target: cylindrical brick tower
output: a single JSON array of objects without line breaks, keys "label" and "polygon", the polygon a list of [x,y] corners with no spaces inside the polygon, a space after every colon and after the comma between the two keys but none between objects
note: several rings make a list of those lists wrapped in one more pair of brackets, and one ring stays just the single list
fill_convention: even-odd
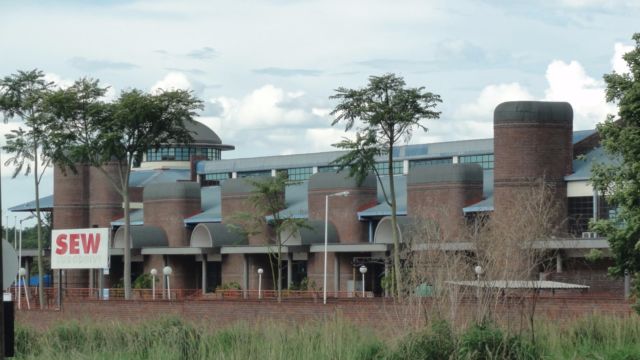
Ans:
[{"label": "cylindrical brick tower", "polygon": [[415,168],[408,174],[407,183],[407,212],[410,217],[428,220],[432,220],[437,228],[431,230],[437,230],[442,240],[461,240],[464,235],[464,219],[463,208],[482,200],[483,190],[483,171],[479,164],[449,164]]},{"label": "cylindrical brick tower", "polygon": [[54,166],[54,201],[53,224],[53,229],[64,229],[85,228],[89,227],[89,218],[88,214],[89,200],[89,166],[76,164],[76,174],[71,169],[67,169],[65,174],[58,166]]},{"label": "cylindrical brick tower", "polygon": [[[89,184],[90,198],[89,203],[90,207],[89,212],[89,223],[91,227],[110,227],[112,221],[123,216],[122,198],[105,174],[100,169],[93,167],[89,167]],[[111,178],[115,180],[119,179],[118,168],[118,164],[114,162],[105,164],[102,168]]]},{"label": "cylindrical brick tower", "polygon": [[144,224],[160,227],[166,231],[169,247],[185,247],[189,246],[189,233],[184,223],[184,219],[194,215],[201,211],[201,196],[199,183],[194,182],[175,182],[171,183],[160,183],[147,185],[144,189],[143,197],[144,199]]},{"label": "cylindrical brick tower", "polygon": [[[54,165],[54,196],[53,219],[53,229],[68,229],[89,228],[89,167],[85,165],[76,164],[76,173],[69,169],[64,172],[58,167]],[[88,271],[84,270],[67,270],[63,279],[64,286],[72,288],[79,287],[87,287],[88,283]],[[55,272],[55,281],[58,282],[57,272]]]},{"label": "cylindrical brick tower", "polygon": [[[270,179],[267,177],[251,177],[249,178],[243,178],[229,179],[224,181],[221,186],[221,214],[223,223],[230,224],[236,224],[240,225],[244,220],[238,217],[238,214],[245,213],[260,215],[256,214],[256,210],[252,203],[248,200],[255,187],[250,181],[261,181],[261,179]],[[250,245],[264,245],[268,244],[271,237],[271,229],[265,224],[262,229],[245,229],[258,232],[249,236],[248,240]],[[284,197],[284,190],[281,195]],[[267,214],[261,214],[266,216]]]},{"label": "cylindrical brick tower", "polygon": [[308,220],[325,220],[326,196],[345,191],[350,193],[346,196],[334,196],[329,199],[329,222],[335,226],[340,243],[350,244],[368,242],[368,228],[366,223],[358,220],[357,212],[376,204],[377,185],[375,175],[368,176],[360,186],[356,185],[356,180],[343,173],[317,173],[310,177],[308,188]]},{"label": "cylindrical brick tower", "polygon": [[564,102],[515,101],[502,103],[496,107],[494,114],[494,154],[495,158],[494,179],[495,183],[494,194],[494,213],[496,217],[506,214],[523,199],[523,195],[539,182],[544,181],[552,190],[554,205],[558,206],[558,224],[562,223],[561,215],[566,214],[566,183],[563,178],[572,172],[572,134],[573,112],[571,104]]}]

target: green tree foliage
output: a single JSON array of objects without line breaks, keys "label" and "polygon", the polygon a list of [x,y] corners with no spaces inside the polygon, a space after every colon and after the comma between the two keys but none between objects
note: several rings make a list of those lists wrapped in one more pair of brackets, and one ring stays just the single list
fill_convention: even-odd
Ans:
[{"label": "green tree foliage", "polygon": [[0,80],[0,111],[4,113],[6,119],[16,117],[22,120],[26,126],[27,130],[20,128],[6,135],[7,143],[2,149],[13,155],[5,163],[5,165],[12,165],[16,168],[13,174],[14,179],[21,171],[27,176],[33,173],[35,190],[36,206],[38,254],[39,300],[42,309],[44,305],[43,270],[42,248],[42,221],[39,198],[39,187],[45,170],[50,164],[50,159],[47,155],[47,150],[50,145],[49,141],[50,137],[46,123],[50,115],[46,100],[52,91],[53,83],[46,81],[43,72],[38,70],[20,71]]},{"label": "green tree foliage", "polygon": [[[74,164],[88,164],[97,168],[107,177],[123,200],[125,223],[124,279],[125,299],[131,299],[130,219],[129,180],[133,164],[140,161],[146,151],[170,142],[188,145],[192,140],[192,136],[185,124],[196,117],[196,110],[202,109],[202,102],[190,92],[182,90],[164,91],[153,94],[146,93],[136,89],[123,91],[117,99],[111,103],[104,102],[105,88],[100,86],[98,80],[80,79],[68,88],[54,92],[49,98],[48,103],[54,115],[51,122],[53,147],[50,153],[55,163],[62,168],[73,168]],[[115,165],[119,171],[114,175],[105,169],[107,165]]]},{"label": "green tree foliage", "polygon": [[597,221],[592,229],[608,238],[615,263],[610,269],[611,275],[620,276],[627,272],[637,276],[640,270],[640,102],[640,32],[632,36],[636,47],[623,56],[629,67],[629,73],[614,73],[603,75],[607,86],[606,93],[606,100],[616,104],[619,109],[617,116],[610,115],[606,121],[598,125],[597,129],[602,139],[602,144],[607,154],[618,161],[607,164],[598,164],[594,166],[591,179],[596,189],[605,195],[609,204],[617,209],[617,215],[611,219]]},{"label": "green tree foliage", "polygon": [[402,276],[400,262],[400,249],[397,225],[397,209],[395,187],[393,172],[393,150],[401,141],[408,142],[416,128],[427,132],[427,129],[421,122],[426,119],[438,119],[440,114],[435,108],[442,101],[439,95],[425,91],[424,87],[414,88],[407,88],[404,79],[392,73],[380,76],[371,76],[366,87],[359,89],[338,88],[330,98],[340,101],[331,114],[336,117],[332,124],[344,123],[346,132],[355,128],[356,134],[354,141],[346,138],[333,146],[349,151],[335,161],[340,170],[348,168],[351,176],[361,183],[372,171],[380,180],[381,176],[375,165],[379,158],[385,156],[388,169],[389,189],[383,189],[385,200],[392,210],[393,259],[397,296],[402,294]]},{"label": "green tree foliage", "polygon": [[252,213],[240,212],[234,216],[232,222],[238,222],[246,233],[253,235],[264,232],[268,227],[274,234],[267,233],[263,234],[268,240],[273,235],[272,242],[275,250],[269,252],[270,259],[275,259],[275,270],[271,260],[271,270],[275,284],[278,301],[281,301],[282,291],[282,280],[283,256],[282,249],[293,234],[297,233],[300,229],[309,227],[304,219],[300,219],[281,213],[286,208],[285,195],[285,186],[297,184],[289,180],[285,172],[278,172],[275,177],[262,177],[255,179],[247,179],[247,182],[254,187],[248,199],[254,209]]}]

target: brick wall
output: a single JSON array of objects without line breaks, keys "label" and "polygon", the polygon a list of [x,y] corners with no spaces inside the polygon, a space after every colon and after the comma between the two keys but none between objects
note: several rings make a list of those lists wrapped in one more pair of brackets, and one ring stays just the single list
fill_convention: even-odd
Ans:
[{"label": "brick wall", "polygon": [[[170,301],[100,301],[66,302],[62,311],[48,310],[16,311],[16,320],[18,324],[41,328],[49,327],[59,322],[72,320],[95,323],[111,323],[115,322],[134,323],[146,320],[156,319],[160,316],[175,315],[187,320],[216,327],[238,323],[253,324],[260,321],[269,321],[297,323],[307,321],[339,318],[383,332],[405,331],[409,328],[424,325],[424,313],[419,306],[400,305],[389,300],[380,299],[360,300],[330,300],[327,305],[322,305],[320,296],[317,300],[289,300],[279,304],[272,301],[242,300]],[[555,320],[568,320],[593,314],[620,316],[630,316],[633,311],[629,303],[622,300],[608,299],[586,299],[575,296],[538,299],[536,307],[536,315]],[[470,319],[476,311],[476,304],[472,301],[464,301],[460,303],[459,312],[462,318]],[[521,314],[520,308],[513,304],[503,304],[501,309],[496,312],[502,316],[509,314],[515,318]],[[428,299],[424,299],[424,306],[430,307]]]},{"label": "brick wall", "polygon": [[339,242],[345,244],[350,244],[368,242],[368,226],[366,222],[359,221],[357,217],[357,212],[371,206],[375,205],[376,197],[376,188],[330,188],[328,189],[310,189],[308,193],[308,202],[309,220],[320,220],[324,221],[325,217],[326,203],[326,195],[337,193],[343,191],[349,191],[349,195],[342,197],[331,197],[329,200],[329,222],[334,225],[338,234]]}]

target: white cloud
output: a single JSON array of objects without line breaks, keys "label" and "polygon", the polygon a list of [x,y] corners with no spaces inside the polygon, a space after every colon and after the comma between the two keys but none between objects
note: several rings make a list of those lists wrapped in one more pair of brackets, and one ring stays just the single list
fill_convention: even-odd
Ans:
[{"label": "white cloud", "polygon": [[[577,61],[566,62],[559,60],[554,60],[547,67],[545,74],[547,86],[542,97],[536,97],[531,94],[528,89],[517,83],[487,85],[481,92],[477,99],[470,103],[461,105],[454,113],[454,122],[444,131],[454,131],[461,138],[475,138],[491,136],[493,111],[498,104],[505,101],[528,100],[559,101],[570,102],[574,112],[574,129],[578,130],[594,128],[596,124],[603,121],[607,115],[616,112],[615,106],[606,102],[605,97],[605,85],[603,81],[597,80],[588,75],[583,66]],[[614,57],[612,61],[614,68],[619,65],[614,60],[627,50],[616,44]]]},{"label": "white cloud", "polygon": [[611,60],[612,69],[616,72],[620,74],[625,73],[629,73],[630,71],[628,65],[622,56],[628,52],[634,49],[634,47],[630,45],[626,45],[621,43],[615,43],[614,48],[614,54]]},{"label": "white cloud", "polygon": [[516,82],[505,84],[489,85],[482,89],[478,97],[474,102],[462,105],[455,115],[457,116],[475,119],[492,118],[495,107],[501,103],[506,101],[527,100],[532,100],[533,98],[529,91]]},{"label": "white cloud", "polygon": [[160,90],[175,90],[177,89],[188,90],[192,88],[192,85],[187,76],[182,73],[178,72],[169,72],[164,78],[156,82],[151,88],[151,92],[154,93],[158,92]]},{"label": "white cloud", "polygon": [[638,2],[635,0],[561,0],[560,3],[562,5],[573,8],[609,8],[632,7],[638,7]]},{"label": "white cloud", "polygon": [[[229,128],[237,130],[248,129],[267,129],[275,127],[288,126],[298,126],[307,123],[316,116],[310,111],[301,106],[290,105],[290,101],[298,99],[304,95],[300,92],[286,92],[282,89],[269,84],[254,90],[243,98],[239,99],[227,97],[219,97],[211,100],[223,109],[220,119],[224,124],[230,124]],[[282,105],[287,102],[287,106]]]},{"label": "white cloud", "polygon": [[49,82],[53,82],[55,87],[60,89],[64,89],[69,87],[73,85],[74,81],[72,80],[63,78],[57,74],[53,73],[46,73],[44,76],[44,80]]},{"label": "white cloud", "polygon": [[585,129],[594,128],[597,123],[605,120],[607,114],[615,112],[615,106],[606,103],[605,94],[604,83],[593,78],[588,75],[582,65],[576,61],[571,61],[569,64],[555,59],[547,68],[546,75],[548,86],[543,100],[550,101],[567,101],[572,105],[574,112],[574,129]]}]

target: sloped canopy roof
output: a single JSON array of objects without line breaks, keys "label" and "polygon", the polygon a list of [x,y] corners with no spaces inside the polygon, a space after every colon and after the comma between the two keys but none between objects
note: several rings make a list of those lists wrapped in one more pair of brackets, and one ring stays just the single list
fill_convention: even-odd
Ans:
[{"label": "sloped canopy roof", "polygon": [[[130,233],[132,248],[160,247],[164,247],[168,246],[168,240],[164,230],[156,226],[140,225],[138,226],[130,226]],[[116,232],[113,241],[113,248],[124,248],[124,227],[120,227]]]}]

